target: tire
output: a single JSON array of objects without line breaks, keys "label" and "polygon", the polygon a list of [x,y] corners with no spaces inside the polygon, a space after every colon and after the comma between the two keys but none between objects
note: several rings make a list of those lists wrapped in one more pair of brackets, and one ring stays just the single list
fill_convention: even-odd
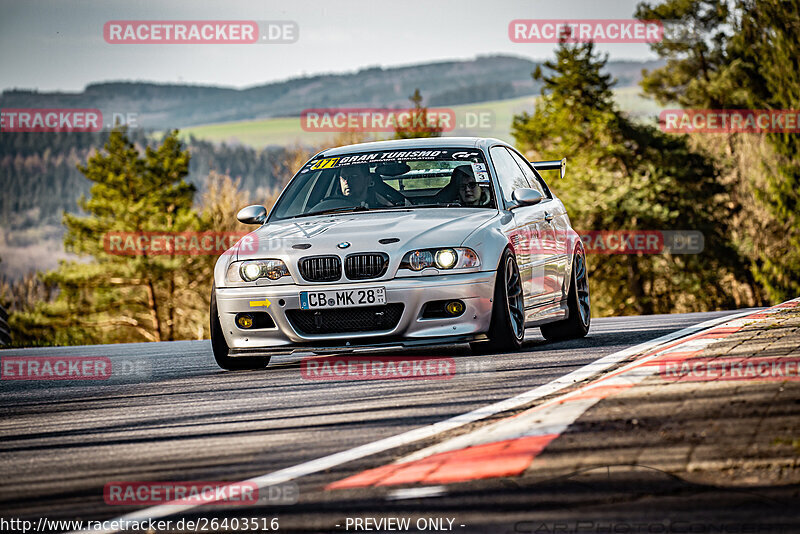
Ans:
[{"label": "tire", "polygon": [[512,252],[506,248],[497,270],[490,327],[488,333],[489,341],[485,342],[472,344],[473,351],[477,353],[492,352],[505,352],[519,350],[522,346],[525,331],[524,322],[524,301],[521,280],[516,260]]},{"label": "tire", "polygon": [[586,336],[589,330],[591,319],[590,301],[585,254],[583,249],[576,249],[572,267],[570,287],[568,294],[568,317],[563,320],[541,326],[540,329],[543,336],[549,341],[556,341],[581,338]]},{"label": "tire", "polygon": [[225,340],[219,319],[215,291],[212,287],[210,310],[210,331],[213,354],[217,364],[223,369],[229,371],[262,369],[266,367],[270,360],[270,356],[258,357],[231,357],[229,354],[229,348]]}]

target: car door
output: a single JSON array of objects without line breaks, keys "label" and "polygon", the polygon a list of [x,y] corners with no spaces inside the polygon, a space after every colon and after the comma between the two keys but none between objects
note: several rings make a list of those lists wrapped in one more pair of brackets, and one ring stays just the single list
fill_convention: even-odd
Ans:
[{"label": "car door", "polygon": [[[547,256],[542,249],[540,241],[545,221],[544,209],[540,205],[516,207],[511,213],[513,217],[513,224],[508,234],[518,263],[524,291],[526,308],[533,307],[551,300],[547,291],[546,264]],[[505,146],[495,146],[490,149],[490,155],[500,186],[501,201],[506,209],[514,204],[512,197],[513,190],[530,187],[522,170]]]},{"label": "car door", "polygon": [[[553,198],[552,194],[527,160],[513,150],[509,150],[515,161],[520,167],[530,187],[540,192],[545,199],[538,205],[543,207],[543,221],[539,226],[539,240],[544,256],[545,272],[544,285],[546,293],[550,294],[555,298],[559,298],[563,285],[566,268],[566,252],[568,219],[566,211],[558,200]],[[534,238],[538,235],[534,232]]]}]

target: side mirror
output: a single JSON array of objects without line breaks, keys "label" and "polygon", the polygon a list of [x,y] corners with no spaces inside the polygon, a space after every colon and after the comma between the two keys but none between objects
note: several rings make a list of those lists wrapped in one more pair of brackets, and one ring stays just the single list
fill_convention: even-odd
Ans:
[{"label": "side mirror", "polygon": [[267,211],[263,205],[250,205],[240,210],[237,215],[238,221],[245,224],[262,224],[266,221]]},{"label": "side mirror", "polygon": [[512,199],[515,203],[515,205],[511,206],[511,209],[523,206],[531,206],[537,204],[543,200],[544,198],[540,192],[534,189],[528,188],[521,188],[513,191],[512,195]]}]

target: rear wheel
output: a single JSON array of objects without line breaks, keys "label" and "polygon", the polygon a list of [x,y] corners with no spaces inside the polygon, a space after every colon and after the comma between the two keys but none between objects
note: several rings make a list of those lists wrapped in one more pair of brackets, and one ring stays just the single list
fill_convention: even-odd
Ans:
[{"label": "rear wheel", "polygon": [[498,267],[496,278],[490,327],[488,334],[489,342],[475,343],[471,345],[475,352],[503,352],[521,349],[525,331],[524,302],[521,280],[516,260],[510,250],[506,250]]},{"label": "rear wheel", "polygon": [[212,287],[210,310],[210,328],[212,348],[215,360],[221,368],[229,371],[244,370],[262,369],[266,367],[270,360],[270,356],[260,357],[231,357],[229,353],[229,348],[225,339],[223,333],[219,319],[215,291]]},{"label": "rear wheel", "polygon": [[540,326],[541,333],[547,340],[552,341],[580,338],[586,336],[589,330],[591,318],[589,289],[585,255],[582,249],[575,251],[570,286],[568,294],[568,317],[560,321]]}]

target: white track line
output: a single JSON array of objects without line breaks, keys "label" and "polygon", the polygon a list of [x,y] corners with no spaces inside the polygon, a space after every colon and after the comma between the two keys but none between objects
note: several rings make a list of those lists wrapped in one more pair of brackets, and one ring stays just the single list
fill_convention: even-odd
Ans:
[{"label": "white track line", "polygon": [[[516,415],[478,429],[432,445],[396,460],[393,464],[404,464],[424,459],[436,454],[463,449],[489,443],[516,439],[525,437],[561,434],[589,409],[607,397],[603,395],[581,398],[581,395],[598,387],[611,386],[632,386],[657,373],[659,369],[643,367],[642,364],[668,353],[702,350],[714,343],[728,338],[690,338],[679,344],[671,343],[662,350],[652,351],[646,356],[638,358],[607,375],[599,378],[575,390],[556,397]],[[732,319],[725,324],[735,324],[746,319]]]},{"label": "white track line", "polygon": [[[651,350],[658,346],[732,320],[758,312],[750,310],[697,324],[606,356],[545,384],[515,396],[433,424],[293,466],[243,481],[238,483],[255,483],[259,489],[293,480],[305,476],[330,469],[365,457],[423,440],[499,413],[521,407],[543,397],[550,395],[595,375],[634,355]],[[165,503],[136,511],[106,522],[116,521],[120,524],[166,517],[206,505]],[[81,532],[110,533],[122,531],[117,529],[82,530]]]}]

